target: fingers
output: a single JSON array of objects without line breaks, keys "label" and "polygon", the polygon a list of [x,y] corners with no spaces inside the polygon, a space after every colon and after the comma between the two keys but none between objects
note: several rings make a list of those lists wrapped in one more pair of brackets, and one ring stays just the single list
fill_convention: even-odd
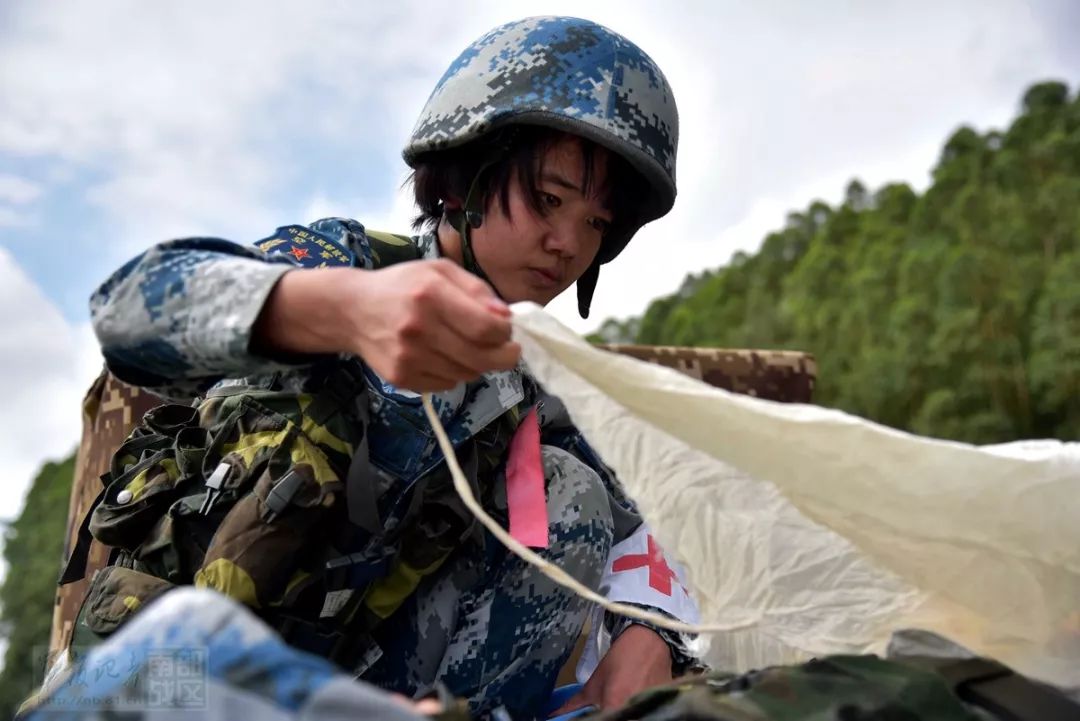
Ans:
[{"label": "fingers", "polygon": [[452,261],[445,259],[441,259],[431,263],[434,269],[452,283],[460,288],[469,295],[479,300],[492,299],[501,303],[493,289],[490,285],[479,277],[461,267]]},{"label": "fingers", "polygon": [[358,304],[355,345],[359,355],[381,376],[396,386],[420,392],[447,390],[461,382],[472,381],[486,372],[513,369],[519,361],[522,349],[512,339],[511,312],[488,284],[449,261],[421,261],[374,272],[365,279],[365,295]]},{"label": "fingers", "polygon": [[511,313],[509,307],[497,296],[489,284],[450,261],[441,261],[432,265],[446,281],[438,286],[438,298],[441,317],[467,339],[476,343],[494,345],[509,340],[511,330],[510,321]]},{"label": "fingers", "polygon": [[509,308],[500,300],[496,298],[488,285],[474,276],[450,263],[444,266],[440,264],[437,277],[428,279],[417,287],[413,294],[416,305],[416,317],[407,332],[413,332],[417,338],[423,336],[431,350],[473,371],[471,378],[489,370],[506,370],[515,366],[520,356],[520,348],[511,341],[512,327]]},{"label": "fingers", "polygon": [[438,289],[432,307],[441,323],[452,330],[464,340],[475,345],[491,347],[508,343],[513,332],[508,308],[505,313],[496,310],[497,299],[490,298],[479,300],[469,295],[459,288],[449,284]]},{"label": "fingers", "polygon": [[456,356],[444,349],[454,347],[453,343],[461,344],[460,338],[446,343],[438,350],[431,349],[426,353],[418,354],[417,360],[405,361],[386,378],[395,385],[417,392],[437,392],[449,390],[460,383],[474,380],[484,373],[493,370],[506,370],[514,367],[520,354],[520,347],[515,343],[491,352],[482,353],[463,345],[463,357]]},{"label": "fingers", "polygon": [[520,357],[520,345],[508,339],[495,345],[479,344],[460,334],[457,329],[447,324],[433,327],[430,338],[430,346],[434,354],[443,359],[450,365],[471,371],[470,379],[490,370],[510,370],[516,365]]},{"label": "fingers", "polygon": [[420,372],[414,372],[402,378],[400,382],[391,380],[397,387],[417,393],[436,393],[450,390],[457,386],[461,381],[447,376]]}]

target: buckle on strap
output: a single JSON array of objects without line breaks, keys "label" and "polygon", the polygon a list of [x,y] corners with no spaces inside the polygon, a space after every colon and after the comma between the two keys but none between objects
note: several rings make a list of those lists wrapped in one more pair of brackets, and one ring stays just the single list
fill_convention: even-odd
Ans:
[{"label": "buckle on strap", "polygon": [[199,510],[199,514],[207,516],[221,494],[221,489],[228,474],[231,469],[228,463],[221,462],[205,481],[206,494],[202,504]]},{"label": "buckle on strap", "polygon": [[273,522],[290,504],[292,500],[298,493],[304,482],[303,477],[290,468],[271,488],[265,500],[265,506],[261,514],[261,520],[267,523]]}]

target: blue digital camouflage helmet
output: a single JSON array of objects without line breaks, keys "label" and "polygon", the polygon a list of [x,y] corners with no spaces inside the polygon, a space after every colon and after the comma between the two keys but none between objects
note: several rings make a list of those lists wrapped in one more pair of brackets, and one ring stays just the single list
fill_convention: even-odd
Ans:
[{"label": "blue digital camouflage helmet", "polygon": [[676,196],[676,156],[678,137],[678,112],[670,86],[654,60],[626,38],[594,22],[570,17],[533,17],[499,26],[470,45],[449,67],[426,102],[402,156],[412,166],[429,153],[465,144],[501,127],[516,124],[546,126],[587,138],[624,158],[642,175],[652,190],[633,222],[623,232],[606,237],[595,261],[578,282],[579,312],[586,318],[601,265],[617,257],[640,226],[669,212]]}]

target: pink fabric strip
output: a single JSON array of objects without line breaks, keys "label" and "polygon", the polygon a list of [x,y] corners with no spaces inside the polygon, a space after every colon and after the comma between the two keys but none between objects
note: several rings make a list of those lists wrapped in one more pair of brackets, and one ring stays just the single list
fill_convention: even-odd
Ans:
[{"label": "pink fabric strip", "polygon": [[511,440],[506,468],[506,484],[510,534],[521,543],[532,548],[547,548],[549,543],[544,471],[541,457],[539,424],[537,413],[534,407],[522,421]]}]

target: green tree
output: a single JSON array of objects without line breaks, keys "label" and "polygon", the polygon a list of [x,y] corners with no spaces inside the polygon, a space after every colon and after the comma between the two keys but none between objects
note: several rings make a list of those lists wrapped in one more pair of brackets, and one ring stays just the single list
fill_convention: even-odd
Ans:
[{"label": "green tree", "polygon": [[18,519],[9,525],[5,533],[3,553],[8,570],[0,591],[0,631],[8,643],[0,676],[0,718],[11,718],[19,703],[31,693],[42,677],[44,654],[48,644],[57,579],[60,573],[69,500],[73,478],[74,460],[74,456],[58,463],[47,463],[33,481]]},{"label": "green tree", "polygon": [[[854,179],[837,208],[816,200],[805,210],[790,213],[784,228],[768,235],[755,254],[738,253],[725,267],[690,276],[677,294],[653,302],[642,317],[635,340],[642,343],[765,348],[798,348],[814,352],[819,364],[818,402],[918,433],[980,443],[1035,437],[1076,438],[1080,429],[1080,236],[1080,99],[1057,81],[1035,84],[1024,93],[1018,115],[1008,128],[982,133],[963,125],[945,141],[928,189],[920,195],[904,184],[889,184],[873,192]],[[616,324],[622,330],[634,328],[633,319]]]}]

